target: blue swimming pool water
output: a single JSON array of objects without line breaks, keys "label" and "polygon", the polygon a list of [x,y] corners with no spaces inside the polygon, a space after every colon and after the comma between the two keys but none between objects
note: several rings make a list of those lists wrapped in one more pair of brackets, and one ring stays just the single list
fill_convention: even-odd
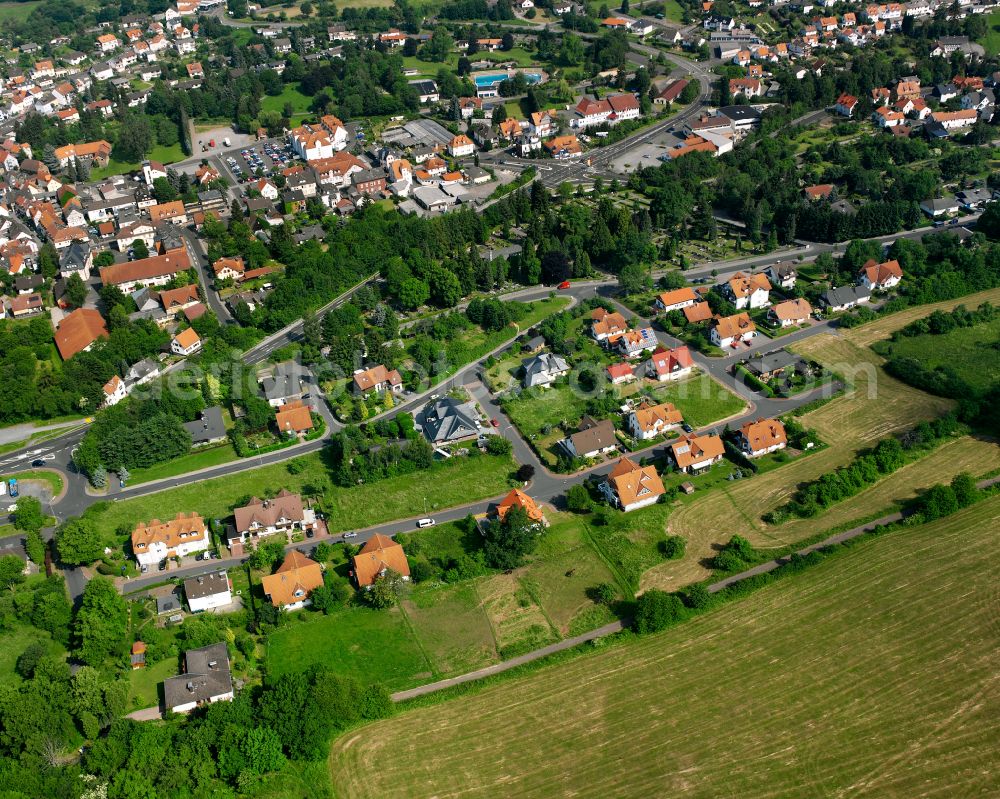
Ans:
[{"label": "blue swimming pool water", "polygon": [[[500,73],[496,74],[480,75],[473,77],[477,87],[482,88],[491,87],[502,82],[508,78],[507,73]],[[542,76],[537,73],[523,73],[527,83],[531,84],[540,82]]]}]

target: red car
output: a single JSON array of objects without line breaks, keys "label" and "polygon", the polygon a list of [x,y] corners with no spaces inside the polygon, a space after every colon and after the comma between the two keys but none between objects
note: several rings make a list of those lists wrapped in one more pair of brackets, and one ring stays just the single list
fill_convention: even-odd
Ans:
[{"label": "red car", "polygon": [[569,281],[568,280],[560,283],[557,288],[560,290],[564,290],[569,289],[571,285]]},{"label": "red car", "polygon": [[499,428],[499,423],[497,419],[494,417],[491,421],[491,425],[495,428]]}]

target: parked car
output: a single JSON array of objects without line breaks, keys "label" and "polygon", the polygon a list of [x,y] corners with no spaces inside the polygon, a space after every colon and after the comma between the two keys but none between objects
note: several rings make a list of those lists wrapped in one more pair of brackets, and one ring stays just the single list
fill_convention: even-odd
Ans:
[{"label": "parked car", "polygon": [[342,538],[347,539],[356,538],[358,534],[355,532],[348,532],[343,534]]}]

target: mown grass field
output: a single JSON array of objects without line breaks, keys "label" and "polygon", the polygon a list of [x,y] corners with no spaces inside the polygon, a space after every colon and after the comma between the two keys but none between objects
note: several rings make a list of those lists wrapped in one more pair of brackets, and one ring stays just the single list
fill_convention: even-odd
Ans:
[{"label": "mown grass field", "polygon": [[[778,526],[765,525],[761,515],[789,500],[800,482],[811,480],[850,461],[858,451],[871,446],[889,434],[912,427],[921,420],[934,418],[953,406],[951,401],[928,395],[888,376],[881,368],[882,359],[866,347],[859,347],[842,336],[820,334],[793,346],[795,350],[849,378],[854,390],[801,417],[801,423],[829,445],[825,449],[753,478],[724,485],[721,490],[706,494],[678,507],[668,520],[668,531],[688,539],[684,558],[658,566],[644,577],[643,587],[677,588],[709,576],[704,560],[714,555],[715,547],[736,534],[746,537],[756,548],[781,547],[829,527],[825,514],[804,525],[794,521]],[[866,502],[864,493],[844,504],[855,519],[880,508]],[[910,497],[913,492],[897,481],[902,497]]]},{"label": "mown grass field", "polygon": [[457,459],[438,464],[432,469],[350,488],[335,487],[330,484],[327,469],[319,454],[309,454],[296,459],[305,468],[297,474],[291,474],[286,463],[267,465],[229,476],[202,481],[136,498],[103,505],[89,511],[107,542],[120,545],[125,536],[117,531],[134,526],[138,520],[171,518],[180,511],[201,513],[205,518],[223,518],[231,514],[233,507],[252,495],[263,496],[281,488],[318,498],[328,515],[328,526],[331,532],[369,526],[387,521],[421,515],[425,497],[428,511],[455,506],[499,495],[508,489],[512,462],[508,459],[486,456]]},{"label": "mown grass field", "polygon": [[6,2],[0,3],[0,22],[4,22],[8,20],[22,20],[27,18],[34,9],[42,5],[42,0],[29,0],[26,2]]},{"label": "mown grass field", "polygon": [[197,470],[216,466],[236,460],[238,456],[230,443],[199,450],[178,458],[144,469],[137,469],[131,473],[129,484],[134,485],[189,473]]},{"label": "mown grass field", "polygon": [[676,382],[668,382],[654,390],[659,401],[673,403],[682,413],[686,422],[696,428],[705,426],[740,413],[747,407],[748,403],[704,372],[687,379]]},{"label": "mown grass field", "polygon": [[986,18],[988,29],[986,35],[977,41],[984,46],[987,56],[992,56],[1000,53],[1000,10],[993,10]]},{"label": "mown grass field", "polygon": [[261,110],[266,111],[273,111],[281,113],[286,102],[291,104],[294,113],[299,114],[307,113],[313,98],[303,94],[294,84],[286,84],[281,94],[275,96],[269,95],[264,95],[261,100]]},{"label": "mown grass field", "polygon": [[1000,750],[995,745],[1000,707],[996,653],[1000,643],[997,590],[992,562],[1000,516],[999,497],[932,524],[892,533],[673,629],[500,682],[452,700],[406,710],[393,719],[351,731],[333,743],[329,764],[335,795],[340,799],[371,797],[539,797],[732,796],[747,797],[856,796],[943,797],[1000,793]]},{"label": "mown grass field", "polygon": [[955,330],[942,335],[923,335],[903,338],[891,344],[893,356],[918,359],[926,368],[932,369],[948,366],[970,385],[981,391],[1000,381],[1000,348],[996,347],[1000,339],[1000,318],[992,322]]}]

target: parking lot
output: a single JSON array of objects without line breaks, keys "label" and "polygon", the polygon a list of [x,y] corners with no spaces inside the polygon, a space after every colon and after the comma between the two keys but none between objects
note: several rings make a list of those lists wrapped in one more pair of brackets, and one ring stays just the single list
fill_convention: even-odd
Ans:
[{"label": "parking lot", "polygon": [[292,164],[296,158],[289,145],[279,141],[268,140],[238,151],[231,152],[224,160],[235,178],[240,182],[247,182],[257,178],[266,176],[285,168]]}]

